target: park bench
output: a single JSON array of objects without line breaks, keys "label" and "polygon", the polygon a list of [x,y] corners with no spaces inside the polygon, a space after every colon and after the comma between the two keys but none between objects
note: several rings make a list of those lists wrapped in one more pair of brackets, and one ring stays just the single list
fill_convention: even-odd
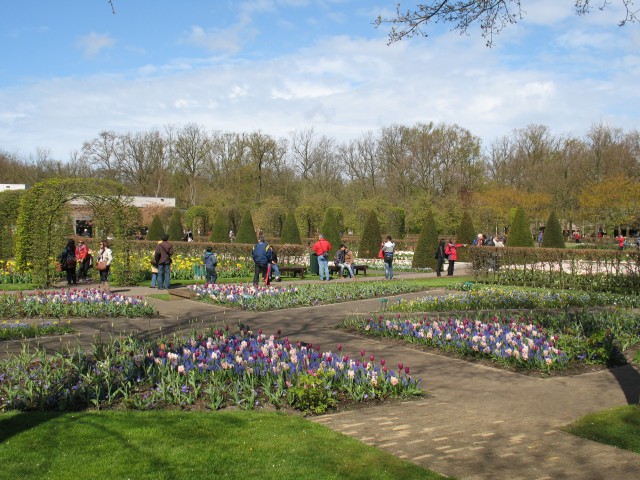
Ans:
[{"label": "park bench", "polygon": [[[367,274],[367,270],[368,266],[366,265],[352,265],[352,268],[354,272],[354,276],[358,274],[358,272],[363,272],[364,276],[368,275]],[[339,274],[341,268],[335,265],[329,265],[329,270],[330,274],[337,273]],[[346,267],[345,270],[346,272]]]},{"label": "park bench", "polygon": [[304,273],[306,273],[306,268],[304,267],[286,266],[279,266],[279,268],[281,275],[284,274],[288,274],[294,277],[298,276],[299,275],[301,279],[304,278]]}]

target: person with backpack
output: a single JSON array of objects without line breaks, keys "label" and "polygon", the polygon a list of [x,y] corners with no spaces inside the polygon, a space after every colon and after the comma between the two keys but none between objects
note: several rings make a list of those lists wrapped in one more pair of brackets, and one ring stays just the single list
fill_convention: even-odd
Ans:
[{"label": "person with backpack", "polygon": [[215,284],[217,280],[217,274],[216,269],[217,263],[217,259],[216,255],[212,251],[212,247],[208,246],[204,254],[203,258],[203,262],[205,266],[205,276],[207,284]]},{"label": "person with backpack", "polygon": [[381,246],[381,250],[383,253],[383,258],[385,270],[385,279],[389,279],[389,280],[393,278],[393,270],[392,266],[394,255],[395,248],[395,244],[392,240],[392,236],[387,236],[385,241]]},{"label": "person with backpack", "polygon": [[158,244],[155,250],[155,259],[158,266],[158,289],[170,289],[170,266],[172,262],[173,248],[172,244],[168,241],[169,237],[166,233],[162,238],[162,242]]},{"label": "person with backpack", "polygon": [[75,240],[69,239],[59,258],[60,258],[61,271],[66,272],[66,277],[68,285],[77,284],[76,265],[77,265]]}]

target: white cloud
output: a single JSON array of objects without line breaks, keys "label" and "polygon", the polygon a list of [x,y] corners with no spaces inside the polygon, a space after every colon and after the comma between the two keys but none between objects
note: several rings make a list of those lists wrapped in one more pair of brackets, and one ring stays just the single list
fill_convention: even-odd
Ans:
[{"label": "white cloud", "polygon": [[109,34],[99,34],[95,32],[92,32],[82,37],[77,40],[77,45],[84,51],[84,56],[89,58],[96,57],[102,50],[113,47],[116,42]]}]

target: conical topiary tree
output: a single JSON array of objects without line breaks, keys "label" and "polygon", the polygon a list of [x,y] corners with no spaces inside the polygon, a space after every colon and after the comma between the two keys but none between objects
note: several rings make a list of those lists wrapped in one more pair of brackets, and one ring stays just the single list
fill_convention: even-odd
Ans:
[{"label": "conical topiary tree", "polygon": [[236,236],[236,242],[241,243],[247,243],[252,244],[257,242],[257,238],[251,214],[249,210],[246,210],[242,216],[241,222]]},{"label": "conical topiary tree", "polygon": [[427,268],[427,267],[435,269],[437,266],[437,261],[435,258],[435,254],[439,241],[434,217],[432,211],[429,210],[424,220],[418,240],[416,245],[412,262],[412,268]]},{"label": "conical topiary tree", "polygon": [[461,219],[460,224],[458,228],[456,237],[457,243],[467,244],[470,245],[477,237],[477,233],[474,227],[470,214],[466,210]]},{"label": "conical topiary tree", "polygon": [[302,244],[301,239],[295,215],[293,211],[289,211],[285,219],[281,239],[281,243],[286,244]]},{"label": "conical topiary tree", "polygon": [[181,215],[179,210],[175,210],[171,217],[167,233],[169,236],[169,240],[174,241],[179,241],[183,240],[184,236],[184,231],[183,229]]},{"label": "conical topiary tree", "polygon": [[555,210],[552,210],[547,220],[545,227],[541,246],[547,248],[565,248],[565,244],[562,232],[562,228],[558,220]]},{"label": "conical topiary tree", "polygon": [[210,241],[214,243],[220,243],[229,242],[229,237],[227,229],[226,217],[222,211],[218,211],[213,224],[211,233],[210,237]]},{"label": "conical topiary tree", "polygon": [[371,210],[368,215],[361,237],[358,252],[358,257],[363,258],[377,258],[378,252],[379,252],[382,239],[382,236],[379,222],[375,211]]},{"label": "conical topiary tree", "polygon": [[165,232],[160,217],[156,214],[153,218],[149,229],[147,235],[147,240],[151,240],[156,241],[161,240]]},{"label": "conical topiary tree", "polygon": [[513,222],[509,230],[507,240],[507,245],[510,247],[533,247],[534,244],[532,235],[530,230],[529,223],[524,210],[522,207],[518,207],[515,212]]},{"label": "conical topiary tree", "polygon": [[331,261],[333,259],[333,255],[340,245],[341,239],[339,228],[339,221],[336,215],[336,210],[332,208],[328,208],[325,213],[325,216],[319,233],[322,233],[327,241],[331,244],[331,249],[329,253],[330,259]]}]

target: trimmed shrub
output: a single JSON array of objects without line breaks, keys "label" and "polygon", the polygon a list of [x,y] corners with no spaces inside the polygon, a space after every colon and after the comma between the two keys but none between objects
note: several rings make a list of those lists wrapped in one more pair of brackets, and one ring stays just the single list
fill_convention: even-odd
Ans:
[{"label": "trimmed shrub", "polygon": [[545,248],[565,248],[565,244],[562,232],[562,228],[556,215],[555,210],[552,210],[548,218],[545,227],[541,246]]},{"label": "trimmed shrub", "polygon": [[412,268],[427,268],[427,267],[435,269],[437,266],[437,261],[434,257],[439,241],[434,217],[432,211],[429,210],[423,222],[422,228],[416,245],[412,262]]},{"label": "trimmed shrub", "polygon": [[14,250],[13,235],[12,231],[16,224],[21,199],[24,191],[18,190],[0,192],[0,259],[11,259],[14,255]]},{"label": "trimmed shrub", "polygon": [[330,243],[332,248],[329,253],[331,260],[335,252],[338,248],[341,242],[339,219],[337,216],[337,209],[333,208],[327,208],[324,219],[320,232],[324,235],[326,240]]},{"label": "trimmed shrub", "polygon": [[286,216],[282,234],[281,239],[281,243],[286,244],[302,244],[301,239],[297,223],[293,211],[290,211]]},{"label": "trimmed shrub", "polygon": [[379,222],[375,211],[371,210],[368,215],[361,237],[358,253],[358,257],[363,258],[377,258],[378,252],[379,252],[382,239],[382,235]]},{"label": "trimmed shrub", "polygon": [[253,221],[250,211],[246,210],[242,216],[242,218],[239,229],[236,236],[236,243],[245,243],[252,244],[257,243],[257,238]]},{"label": "trimmed shrub", "polygon": [[160,219],[159,215],[155,214],[153,218],[149,229],[147,235],[147,240],[153,241],[157,241],[161,240],[164,234],[164,228]]},{"label": "trimmed shrub", "polygon": [[226,221],[227,217],[221,209],[217,214],[213,223],[210,237],[210,241],[214,243],[222,243],[229,242],[228,230],[228,226]]},{"label": "trimmed shrub", "polygon": [[182,241],[184,237],[184,230],[182,225],[182,221],[180,212],[176,209],[173,214],[171,218],[167,232],[171,241]]},{"label": "trimmed shrub", "polygon": [[533,237],[530,231],[529,223],[524,210],[522,207],[518,207],[515,212],[513,222],[509,230],[507,240],[507,245],[510,247],[533,247],[534,245]]},{"label": "trimmed shrub", "polygon": [[394,238],[400,239],[405,237],[406,230],[405,223],[405,209],[397,207],[393,207],[387,211],[386,226],[386,232]]},{"label": "trimmed shrub", "polygon": [[460,224],[458,228],[456,237],[457,243],[467,244],[471,244],[477,236],[470,214],[466,210],[461,219]]}]

